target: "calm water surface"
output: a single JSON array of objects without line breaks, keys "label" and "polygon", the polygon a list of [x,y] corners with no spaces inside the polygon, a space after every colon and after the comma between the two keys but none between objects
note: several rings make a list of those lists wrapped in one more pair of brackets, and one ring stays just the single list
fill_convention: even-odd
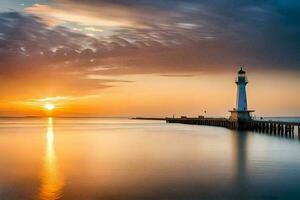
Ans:
[{"label": "calm water surface", "polygon": [[25,119],[0,119],[0,200],[53,200],[57,199],[72,200],[92,200],[96,199],[117,200],[149,200],[159,199],[164,200],[215,199],[300,199],[300,141],[296,139],[290,139],[265,135],[249,132],[238,132],[222,128],[173,124],[167,124],[162,121],[139,121],[122,119],[40,118]]}]

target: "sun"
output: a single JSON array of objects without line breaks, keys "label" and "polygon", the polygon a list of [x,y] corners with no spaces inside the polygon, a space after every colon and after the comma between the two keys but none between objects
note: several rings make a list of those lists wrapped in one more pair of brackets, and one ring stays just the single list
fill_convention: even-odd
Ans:
[{"label": "sun", "polygon": [[44,105],[44,108],[49,111],[51,111],[55,109],[55,105],[50,103],[48,103]]}]

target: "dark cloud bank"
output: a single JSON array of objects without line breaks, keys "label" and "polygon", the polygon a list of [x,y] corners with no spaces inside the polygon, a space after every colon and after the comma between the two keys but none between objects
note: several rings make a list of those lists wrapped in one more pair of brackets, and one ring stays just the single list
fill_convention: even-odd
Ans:
[{"label": "dark cloud bank", "polygon": [[[63,80],[84,88],[100,88],[107,87],[107,81],[101,80],[87,79],[88,75],[115,75],[145,73],[175,73],[173,74],[184,73],[236,70],[237,65],[244,65],[250,68],[265,69],[300,70],[300,3],[296,1],[281,0],[251,1],[227,1],[223,0],[197,1],[181,1],[177,0],[151,1],[120,0],[110,1],[77,1],[78,3],[99,6],[106,4],[113,6],[120,6],[124,9],[144,10],[154,11],[158,15],[152,19],[148,17],[139,20],[139,23],[147,25],[148,28],[121,28],[110,35],[109,40],[99,37],[91,37],[71,30],[66,27],[60,26],[48,27],[40,17],[14,12],[0,13],[0,75],[3,80],[25,79],[40,74]],[[159,22],[160,17],[168,22],[168,26]],[[166,13],[161,17],[158,13]]]}]

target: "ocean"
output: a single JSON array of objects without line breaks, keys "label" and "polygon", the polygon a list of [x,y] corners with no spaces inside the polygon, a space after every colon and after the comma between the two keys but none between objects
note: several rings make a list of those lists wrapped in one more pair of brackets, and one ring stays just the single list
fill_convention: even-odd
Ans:
[{"label": "ocean", "polygon": [[192,200],[201,199],[215,200],[292,199],[300,199],[300,143],[298,139],[285,138],[244,131],[238,131],[217,127],[170,124],[161,121],[100,118],[0,118],[0,200],[7,200],[99,200]]}]

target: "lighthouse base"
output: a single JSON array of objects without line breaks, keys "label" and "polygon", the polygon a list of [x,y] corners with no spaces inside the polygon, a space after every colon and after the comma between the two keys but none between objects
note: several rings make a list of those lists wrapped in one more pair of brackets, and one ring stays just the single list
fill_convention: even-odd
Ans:
[{"label": "lighthouse base", "polygon": [[244,111],[232,110],[233,111],[228,111],[231,112],[231,115],[229,119],[230,121],[234,121],[238,122],[243,121],[250,121],[252,119],[250,113],[255,112],[251,110]]},{"label": "lighthouse base", "polygon": [[252,120],[251,113],[255,111],[241,111],[233,110],[229,112],[231,112],[231,117],[230,115],[229,121],[231,121],[235,123],[236,125],[235,127],[238,129],[242,130],[246,129],[245,130],[249,128],[249,124],[248,122]]}]

